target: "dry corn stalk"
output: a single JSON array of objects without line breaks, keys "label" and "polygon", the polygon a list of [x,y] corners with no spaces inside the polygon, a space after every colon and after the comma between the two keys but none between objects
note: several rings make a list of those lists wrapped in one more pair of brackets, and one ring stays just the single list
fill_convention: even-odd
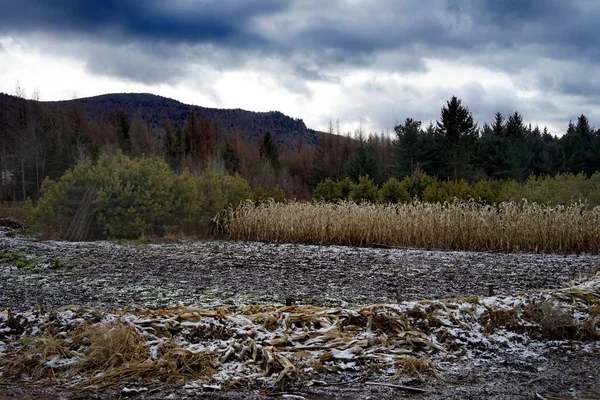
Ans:
[{"label": "dry corn stalk", "polygon": [[[98,387],[113,386],[131,379],[170,381],[213,377],[221,371],[236,369],[239,378],[269,377],[275,385],[297,379],[307,367],[321,372],[363,368],[394,367],[398,373],[420,374],[435,366],[428,361],[460,352],[473,343],[478,349],[502,346],[493,339],[503,331],[529,336],[514,344],[547,339],[600,340],[600,273],[596,276],[567,288],[524,295],[461,300],[426,301],[396,304],[379,304],[355,308],[287,307],[251,306],[233,313],[182,307],[156,311],[137,309],[111,315],[96,309],[69,307],[58,312],[61,318],[51,318],[38,310],[23,314],[0,312],[0,329],[4,340],[15,345],[11,353],[0,359],[0,365],[9,379],[25,375],[36,379],[79,376],[84,382]],[[85,318],[96,320],[99,314],[104,322],[90,324]],[[20,329],[11,334],[15,320]],[[53,337],[48,332],[62,332]]]},{"label": "dry corn stalk", "polygon": [[600,253],[600,206],[590,210],[583,202],[567,206],[550,206],[525,202],[504,202],[497,206],[482,205],[473,201],[456,201],[451,203],[437,204],[416,201],[408,204],[356,204],[351,202],[325,203],[292,202],[284,203],[245,203],[224,213],[223,224],[227,232],[234,238],[272,242],[350,245],[366,246],[371,245],[385,245],[403,247],[432,248],[477,251],[495,250],[508,251],[559,253]]}]

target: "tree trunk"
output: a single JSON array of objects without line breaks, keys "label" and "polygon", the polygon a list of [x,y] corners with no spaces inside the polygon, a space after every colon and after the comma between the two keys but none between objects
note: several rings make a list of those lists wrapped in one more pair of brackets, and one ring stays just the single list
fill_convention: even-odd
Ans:
[{"label": "tree trunk", "polygon": [[36,195],[38,199],[40,195],[40,188],[39,169],[39,164],[38,149],[36,144],[35,157],[36,179],[36,190],[37,192]]},{"label": "tree trunk", "polygon": [[26,193],[25,172],[24,151],[23,137],[22,136],[23,132],[20,136],[21,152],[20,158],[21,164],[21,173],[23,201],[26,201]]},{"label": "tree trunk", "polygon": [[4,133],[2,137],[3,145],[3,150],[0,159],[0,204],[2,204],[2,202],[6,200],[5,185],[5,168],[6,170],[5,163],[5,153],[6,155],[5,148],[6,146]]}]

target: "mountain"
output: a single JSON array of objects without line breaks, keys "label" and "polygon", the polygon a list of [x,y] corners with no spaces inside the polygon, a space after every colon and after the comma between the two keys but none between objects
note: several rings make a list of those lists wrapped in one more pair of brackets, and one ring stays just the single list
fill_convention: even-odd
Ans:
[{"label": "mountain", "polygon": [[239,109],[224,109],[210,108],[188,105],[173,99],[146,93],[122,93],[118,94],[109,94],[72,100],[51,102],[42,102],[49,106],[67,107],[76,102],[79,108],[91,118],[112,118],[118,109],[122,109],[132,118],[138,116],[148,123],[153,131],[160,133],[164,122],[168,117],[174,129],[182,129],[192,108],[199,117],[208,117],[213,123],[217,123],[226,134],[230,135],[237,131],[246,139],[255,140],[267,132],[271,133],[278,145],[286,144],[291,145],[302,142],[315,145],[321,132],[307,128],[302,120],[290,117],[278,111],[264,112],[256,112]]}]

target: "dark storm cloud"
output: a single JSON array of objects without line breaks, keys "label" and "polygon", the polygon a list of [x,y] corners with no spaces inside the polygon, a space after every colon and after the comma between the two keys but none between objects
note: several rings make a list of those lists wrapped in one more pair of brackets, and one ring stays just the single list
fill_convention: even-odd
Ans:
[{"label": "dark storm cloud", "polygon": [[[535,56],[565,59],[576,57],[591,60],[600,60],[600,48],[597,44],[595,23],[600,17],[600,9],[590,1],[536,0],[435,0],[416,2],[400,2],[396,0],[358,1],[335,0],[318,2],[301,0],[180,0],[172,1],[148,0],[143,2],[131,0],[88,1],[74,0],[51,2],[44,0],[22,0],[16,6],[12,0],[0,0],[0,33],[41,33],[84,40],[120,45],[129,44],[143,47],[151,53],[156,43],[170,43],[175,57],[179,45],[195,46],[209,44],[228,54],[229,60],[268,56],[294,59],[293,55],[301,54],[325,69],[348,66],[371,66],[383,52],[396,51],[409,52],[415,62],[401,64],[395,68],[402,69],[421,66],[423,57],[454,57],[458,54],[468,57],[469,53],[484,53],[507,49],[518,52],[527,46],[535,46]],[[292,68],[302,76],[306,71],[300,66]],[[315,75],[327,78],[328,74],[319,72]],[[503,65],[492,65],[502,70]]]},{"label": "dark storm cloud", "polygon": [[452,56],[453,51],[468,52],[504,49],[518,50],[524,46],[535,45],[539,56],[563,58],[575,56],[594,59],[600,58],[600,49],[596,35],[596,24],[600,16],[600,9],[588,7],[593,2],[552,0],[455,0],[406,3],[393,0],[365,2],[352,7],[343,7],[337,2],[337,8],[325,7],[325,15],[318,18],[317,22],[306,27],[298,37],[300,41],[316,47],[334,49],[341,52],[369,54],[389,50],[419,49],[422,56],[442,56],[446,53]]},{"label": "dark storm cloud", "polygon": [[439,107],[452,95],[464,97],[481,123],[491,119],[496,111],[517,110],[532,118],[558,110],[552,98],[573,96],[585,100],[563,106],[569,107],[600,99],[600,44],[596,34],[600,13],[600,2],[592,0],[426,0],[419,1],[295,0],[113,0],[101,1],[65,0],[58,2],[42,0],[0,0],[0,34],[20,38],[33,37],[40,48],[85,60],[88,72],[146,83],[171,83],[193,77],[198,82],[206,81],[206,91],[211,89],[212,76],[195,73],[198,67],[220,72],[249,68],[274,78],[290,92],[311,98],[311,82],[339,84],[356,69],[370,70],[373,74],[394,72],[419,75],[427,70],[427,59],[445,60],[467,65],[474,65],[509,74],[517,89],[542,93],[539,99],[521,100],[513,91],[479,87],[475,84],[440,88],[427,93],[416,93],[413,87],[375,81],[346,89],[351,100],[340,118],[369,113],[379,126],[389,127],[395,118],[402,120],[407,116],[427,120],[438,118]]},{"label": "dark storm cloud", "polygon": [[220,1],[216,0],[194,1],[186,0],[172,1],[150,0],[109,0],[99,1],[65,0],[58,2],[42,0],[23,0],[16,3],[11,0],[0,0],[0,32],[38,32],[76,34],[102,41],[111,40],[116,42],[143,41],[152,41],[180,43],[222,43],[235,46],[249,46],[260,45],[264,40],[247,29],[246,22],[252,18],[282,10],[287,7],[288,0]]}]

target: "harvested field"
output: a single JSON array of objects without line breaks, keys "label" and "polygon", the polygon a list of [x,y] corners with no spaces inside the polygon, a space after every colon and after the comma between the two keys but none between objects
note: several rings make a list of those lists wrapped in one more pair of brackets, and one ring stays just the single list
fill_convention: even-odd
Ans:
[{"label": "harvested field", "polygon": [[[54,398],[56,392],[47,392],[38,385],[29,386],[16,377],[45,379],[67,398],[86,393],[112,399],[123,395],[144,397],[265,398],[281,393],[309,398],[397,398],[403,395],[421,398],[521,398],[534,395],[588,398],[599,397],[600,344],[598,340],[600,276],[587,280],[598,269],[599,256],[569,256],[328,247],[216,241],[142,245],[106,243],[35,242],[3,231],[1,239],[0,286],[0,363],[5,370],[0,378],[0,392],[23,397]],[[292,296],[294,306],[284,307],[286,296]],[[490,282],[497,296],[487,297]],[[409,390],[382,385],[409,386]],[[106,348],[121,350],[107,353]]]}]

